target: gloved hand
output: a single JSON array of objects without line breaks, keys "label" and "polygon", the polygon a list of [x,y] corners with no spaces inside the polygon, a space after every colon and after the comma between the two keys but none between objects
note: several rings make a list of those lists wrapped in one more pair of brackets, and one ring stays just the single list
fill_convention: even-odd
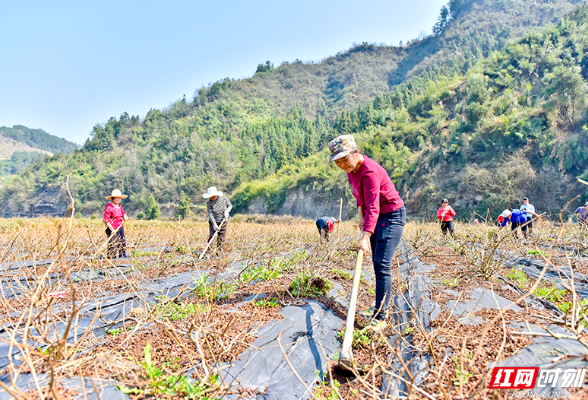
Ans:
[{"label": "gloved hand", "polygon": [[228,220],[229,218],[230,213],[229,210],[225,210],[224,214],[225,218],[225,220]]},{"label": "gloved hand", "polygon": [[215,222],[213,226],[214,230],[217,231],[219,230],[219,227],[217,223]]}]

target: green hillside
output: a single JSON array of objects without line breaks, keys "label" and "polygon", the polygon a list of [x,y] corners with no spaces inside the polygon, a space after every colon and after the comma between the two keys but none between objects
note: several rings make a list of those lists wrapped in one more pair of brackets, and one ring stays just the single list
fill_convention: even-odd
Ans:
[{"label": "green hillside", "polygon": [[78,146],[74,143],[68,141],[64,139],[51,135],[40,129],[31,129],[21,125],[16,125],[11,128],[5,127],[0,127],[0,181],[4,181],[6,178],[26,169],[30,165],[41,157],[41,160],[47,153],[67,153],[71,154]]},{"label": "green hillside", "polygon": [[11,128],[2,126],[0,129],[0,135],[7,137],[26,144],[31,147],[34,148],[47,151],[54,154],[59,153],[72,153],[79,146],[74,143],[47,133],[41,129],[32,129],[22,125],[15,125]]},{"label": "green hillside", "polygon": [[43,154],[38,152],[34,152],[14,151],[11,155],[10,159],[6,160],[0,160],[0,177],[3,176],[13,175],[27,168],[31,164],[40,158],[44,156]]},{"label": "green hillside", "polygon": [[[64,202],[63,182],[70,176],[70,188],[80,208],[87,213],[100,208],[105,194],[118,187],[130,194],[129,209],[143,208],[152,193],[160,203],[177,203],[182,190],[195,200],[207,186],[214,185],[229,193],[236,190],[235,199],[241,210],[247,209],[255,194],[272,193],[276,186],[285,188],[278,197],[271,199],[273,211],[285,199],[288,189],[315,178],[315,171],[322,180],[312,183],[323,187],[336,186],[341,177],[325,166],[318,155],[330,138],[341,132],[356,132],[371,140],[365,151],[377,158],[380,151],[401,185],[421,185],[421,181],[410,181],[405,168],[413,168],[411,179],[426,179],[412,161],[417,158],[432,163],[434,148],[445,144],[446,138],[438,143],[436,137],[452,137],[463,132],[463,126],[455,132],[453,118],[471,118],[467,112],[451,108],[460,104],[457,97],[445,104],[437,117],[439,123],[453,124],[446,127],[449,134],[428,132],[432,112],[418,94],[435,100],[439,90],[457,84],[466,70],[477,64],[475,60],[504,46],[509,38],[520,36],[529,29],[556,20],[572,7],[574,2],[562,1],[549,2],[472,0],[451,2],[434,29],[436,35],[413,41],[402,47],[387,47],[364,44],[318,63],[287,63],[275,68],[269,63],[261,64],[252,78],[236,81],[227,79],[200,90],[193,101],[183,99],[162,110],[151,110],[143,119],[125,114],[94,127],[90,139],[70,156],[58,155],[39,161],[18,175],[2,188],[0,195],[9,212],[26,214],[40,193],[59,186]],[[266,191],[263,182],[252,183],[262,192],[247,187],[254,179],[270,177],[277,173],[287,177]],[[425,200],[425,195],[409,192],[409,196]],[[322,195],[325,201],[336,192]]]},{"label": "green hillside", "polygon": [[275,67],[268,61],[259,65],[254,76],[248,79],[219,81],[210,87],[199,90],[195,103],[202,104],[222,98],[230,98],[237,101],[244,99],[262,99],[284,115],[297,105],[303,108],[307,117],[314,119],[319,111],[325,109],[328,117],[334,117],[344,110],[354,109],[372,101],[376,95],[387,92],[395,85],[432,68],[448,68],[462,73],[472,66],[472,60],[487,56],[493,51],[502,49],[510,39],[519,37],[534,27],[541,27],[557,21],[581,1],[471,0],[450,0],[432,30],[433,34],[420,39],[415,39],[400,46],[381,46],[365,43],[354,46],[347,51],[327,58],[319,63],[304,63],[298,60]]},{"label": "green hillside", "polygon": [[[517,207],[522,196],[529,196],[538,209],[555,213],[576,194],[588,194],[574,182],[576,176],[588,177],[588,52],[588,6],[582,5],[557,25],[528,35],[478,63],[464,75],[438,75],[429,80],[413,79],[394,88],[391,93],[377,97],[373,103],[353,112],[343,112],[336,120],[331,136],[348,133],[355,134],[364,152],[382,164],[390,173],[406,200],[410,213],[431,216],[443,197],[448,197],[465,218],[475,217],[474,212],[484,217],[489,209],[493,214],[510,206]],[[278,209],[288,193],[302,189],[334,200],[335,195],[346,195],[346,175],[327,162],[327,150],[292,167],[285,168],[268,179],[244,184],[234,193],[234,202],[239,210],[246,210],[254,199],[264,198],[270,212]]]}]

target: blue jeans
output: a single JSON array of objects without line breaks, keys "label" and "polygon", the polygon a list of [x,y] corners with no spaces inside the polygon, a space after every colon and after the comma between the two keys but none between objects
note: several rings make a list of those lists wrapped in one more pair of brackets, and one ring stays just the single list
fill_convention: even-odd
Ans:
[{"label": "blue jeans", "polygon": [[370,241],[373,257],[374,271],[376,279],[376,310],[381,309],[381,313],[375,317],[381,320],[385,319],[387,309],[392,293],[391,263],[402,236],[404,226],[406,222],[406,209],[403,207],[391,213],[380,214],[376,226],[374,234],[370,237]]}]

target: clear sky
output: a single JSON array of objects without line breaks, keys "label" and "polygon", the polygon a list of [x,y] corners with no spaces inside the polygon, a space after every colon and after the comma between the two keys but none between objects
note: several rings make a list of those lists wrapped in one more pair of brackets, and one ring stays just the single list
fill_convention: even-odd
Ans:
[{"label": "clear sky", "polygon": [[81,144],[86,140],[93,126],[125,112],[143,117],[150,108],[163,108],[184,95],[191,100],[197,89],[225,77],[240,78],[251,76],[259,63],[269,60],[277,66],[284,61],[317,61],[362,42],[393,45],[417,37],[422,30],[429,33],[445,0],[355,0],[301,0],[289,2],[272,0],[140,1],[77,0],[73,1],[18,1],[0,0],[0,126],[23,125],[36,128]]}]

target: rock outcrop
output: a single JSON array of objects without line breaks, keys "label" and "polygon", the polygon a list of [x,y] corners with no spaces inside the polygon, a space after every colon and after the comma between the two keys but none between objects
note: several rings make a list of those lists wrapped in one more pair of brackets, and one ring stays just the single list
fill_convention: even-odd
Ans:
[{"label": "rock outcrop", "polygon": [[[311,190],[307,191],[302,188],[298,189],[289,193],[286,197],[285,201],[275,214],[281,216],[288,215],[312,219],[316,219],[325,216],[339,217],[339,200],[333,202],[329,196],[319,196],[316,192]],[[247,211],[252,214],[263,214],[267,213],[268,208],[264,198],[258,198],[250,203]],[[343,198],[343,208],[342,215],[343,219],[348,219],[354,216],[355,207],[345,198]]]}]

